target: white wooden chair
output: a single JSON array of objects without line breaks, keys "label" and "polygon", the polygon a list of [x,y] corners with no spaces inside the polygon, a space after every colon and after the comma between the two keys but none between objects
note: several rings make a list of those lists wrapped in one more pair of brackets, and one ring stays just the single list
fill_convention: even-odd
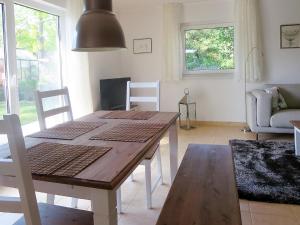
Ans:
[{"label": "white wooden chair", "polygon": [[[64,87],[66,88],[61,89],[46,91],[36,91],[35,95],[37,112],[40,127],[41,131],[47,129],[46,122],[46,118],[60,114],[65,113],[67,113],[67,117],[68,121],[72,121],[73,120],[73,116],[71,104],[69,95],[68,88]],[[57,108],[46,110],[44,109],[43,100],[44,99],[52,97],[58,97],[60,96],[64,97],[63,98],[64,102],[63,101],[64,106]]]},{"label": "white wooden chair", "polygon": [[21,128],[20,120],[17,115],[5,115],[4,120],[0,120],[0,133],[7,136],[8,140],[8,144],[11,154],[11,159],[0,159],[0,174],[3,176],[15,177],[16,182],[19,193],[19,197],[10,197],[4,196],[0,197],[0,212],[13,213],[23,213],[24,216],[15,223],[18,225],[51,225],[80,224],[73,221],[84,221],[84,224],[93,225],[93,213],[80,210],[58,206],[43,204],[38,205],[34,189],[30,168],[27,161],[25,144]]},{"label": "white wooden chair", "polygon": [[[126,103],[126,110],[129,111],[131,110],[131,103],[154,103],[155,105],[155,111],[160,111],[160,83],[159,81],[153,82],[144,82],[134,83],[130,81],[127,82]],[[154,89],[156,93],[155,92],[155,96],[132,96],[132,92],[131,89]]]},{"label": "white wooden chair", "polygon": [[[72,121],[73,120],[73,116],[71,104],[69,95],[68,88],[64,87],[66,88],[61,89],[46,91],[36,91],[35,95],[37,112],[40,129],[43,130],[47,129],[46,120],[46,118],[64,113],[68,114],[67,115],[67,119],[68,121]],[[58,97],[60,96],[64,97],[63,98],[63,102],[64,106],[48,110],[44,110],[43,99],[44,99],[52,97]],[[50,194],[47,194],[47,203],[50,204],[54,204],[55,196]],[[78,199],[74,198],[72,198],[71,206],[76,209],[78,205]]]},{"label": "white wooden chair", "polygon": [[[131,110],[131,103],[155,103],[155,111],[160,111],[160,81],[154,82],[145,82],[135,83],[128,81],[127,84],[126,111]],[[147,152],[145,157],[141,164],[141,165],[145,166],[146,196],[147,207],[152,209],[152,194],[159,182],[163,183],[162,167],[161,160],[161,155],[159,143],[154,147]],[[155,89],[155,96],[141,96],[143,97],[132,96],[131,89]],[[156,156],[157,159],[158,167],[158,172],[159,176],[152,186],[151,171],[151,163]],[[121,187],[117,191],[117,204],[118,212],[120,213],[122,212],[121,201]],[[130,178],[133,180],[133,173]]]}]

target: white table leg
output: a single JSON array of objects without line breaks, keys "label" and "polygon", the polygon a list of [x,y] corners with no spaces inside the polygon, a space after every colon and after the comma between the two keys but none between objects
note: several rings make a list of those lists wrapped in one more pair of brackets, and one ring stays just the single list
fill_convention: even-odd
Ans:
[{"label": "white table leg", "polygon": [[152,208],[152,190],[151,173],[151,161],[149,160],[145,160],[145,180],[146,194],[146,198],[147,208],[150,209]]},{"label": "white table leg", "polygon": [[116,190],[117,198],[117,211],[120,215],[122,212],[122,198],[121,185],[117,191]]},{"label": "white table leg", "polygon": [[295,133],[295,152],[296,156],[300,156],[300,130],[296,128],[294,129]]},{"label": "white table leg", "polygon": [[176,121],[170,126],[169,131],[169,136],[170,154],[170,168],[171,178],[171,182],[172,184],[174,180],[178,169],[178,139],[177,126]]},{"label": "white table leg", "polygon": [[91,197],[92,209],[94,213],[94,225],[117,225],[117,220],[118,220],[116,204],[117,204],[115,191],[107,190],[93,189],[91,193]]}]

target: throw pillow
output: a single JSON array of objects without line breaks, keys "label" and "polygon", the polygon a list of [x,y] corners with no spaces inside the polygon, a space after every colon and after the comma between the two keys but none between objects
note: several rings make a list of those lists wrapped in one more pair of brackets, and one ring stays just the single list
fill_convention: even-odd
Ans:
[{"label": "throw pillow", "polygon": [[275,112],[279,110],[280,109],[278,104],[279,102],[279,95],[278,88],[276,87],[271,87],[273,88],[269,88],[265,89],[266,93],[273,95],[272,96],[272,111]]},{"label": "throw pillow", "polygon": [[278,92],[278,97],[279,95],[278,101],[278,105],[280,109],[287,109],[288,107],[288,106],[284,98],[280,92]]}]

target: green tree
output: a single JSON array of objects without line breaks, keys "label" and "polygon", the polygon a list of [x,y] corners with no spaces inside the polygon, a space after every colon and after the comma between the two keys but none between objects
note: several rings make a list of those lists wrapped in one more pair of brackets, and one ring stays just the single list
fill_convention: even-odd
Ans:
[{"label": "green tree", "polygon": [[15,5],[15,24],[17,48],[26,50],[33,53],[39,58],[43,57],[44,53],[54,51],[57,49],[57,17],[44,12],[38,10],[34,10],[20,5]]},{"label": "green tree", "polygon": [[191,71],[195,70],[218,69],[234,69],[234,27],[220,27],[218,28],[204,29],[194,30],[190,30],[185,33],[186,49],[187,49],[186,56],[186,69]]}]

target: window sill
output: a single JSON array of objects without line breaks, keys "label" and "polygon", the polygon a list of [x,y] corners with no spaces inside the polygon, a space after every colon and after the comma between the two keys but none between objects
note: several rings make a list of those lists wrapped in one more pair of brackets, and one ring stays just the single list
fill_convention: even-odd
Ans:
[{"label": "window sill", "polygon": [[194,76],[209,75],[211,74],[216,75],[221,74],[219,75],[224,74],[234,74],[235,70],[233,69],[229,70],[211,70],[195,71],[191,72],[185,71],[183,72],[183,76]]},{"label": "window sill", "polygon": [[207,71],[191,73],[183,73],[182,77],[184,80],[195,79],[234,79],[235,74],[235,70],[229,70],[225,71]]}]

